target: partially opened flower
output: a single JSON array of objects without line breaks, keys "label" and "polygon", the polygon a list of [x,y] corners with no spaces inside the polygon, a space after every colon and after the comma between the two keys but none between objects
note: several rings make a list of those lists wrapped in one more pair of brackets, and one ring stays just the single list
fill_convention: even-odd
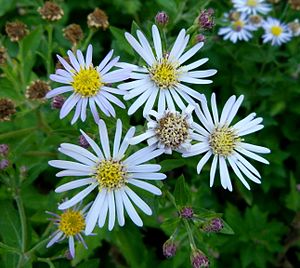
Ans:
[{"label": "partially opened flower", "polygon": [[167,108],[171,110],[176,110],[175,104],[182,109],[184,103],[195,104],[194,98],[198,101],[203,98],[203,95],[182,83],[201,84],[209,84],[213,82],[205,78],[213,75],[218,71],[211,69],[207,70],[195,71],[194,70],[208,61],[208,58],[200,59],[187,65],[183,65],[202,48],[203,42],[198,43],[184,53],[189,41],[189,37],[184,29],[181,30],[171,50],[169,51],[163,51],[159,31],[156,25],[152,25],[152,34],[155,54],[143,33],[139,29],[137,32],[138,41],[129,33],[124,34],[127,40],[133,48],[142,58],[147,65],[142,67],[130,64],[124,66],[131,66],[133,71],[130,77],[133,81],[119,85],[118,88],[130,91],[124,97],[125,100],[129,100],[139,96],[131,106],[128,111],[129,116],[135,112],[135,111],[144,105],[143,113],[145,117],[153,107],[158,98],[158,113],[163,112]]},{"label": "partially opened flower", "polygon": [[67,238],[68,241],[70,254],[73,259],[75,256],[75,239],[79,241],[87,250],[87,246],[84,240],[82,235],[86,224],[85,219],[87,210],[88,210],[91,204],[86,205],[83,209],[80,209],[81,203],[79,205],[65,210],[60,214],[58,214],[47,211],[47,213],[54,217],[49,219],[57,226],[57,230],[50,236],[51,238],[46,247],[51,247],[55,243],[60,242]]},{"label": "partially opened flower", "polygon": [[250,187],[248,183],[245,179],[244,175],[255,183],[261,183],[260,179],[260,175],[257,170],[244,156],[248,157],[263,163],[268,164],[269,162],[256,153],[263,154],[271,153],[269,149],[264,147],[246,143],[242,137],[255,132],[263,128],[262,122],[262,118],[255,118],[256,114],[252,113],[242,120],[231,126],[233,120],[244,98],[243,95],[238,98],[231,96],[226,103],[219,118],[216,102],[216,97],[213,93],[211,97],[212,116],[206,102],[202,102],[201,109],[198,107],[195,111],[203,127],[195,122],[193,124],[196,133],[193,135],[193,139],[198,142],[192,146],[188,152],[183,154],[184,158],[205,153],[197,165],[197,172],[200,173],[203,167],[212,156],[213,158],[210,174],[210,187],[214,182],[217,167],[219,164],[219,170],[222,188],[232,191],[232,185],[228,170],[227,164],[228,162],[234,172],[248,190]]},{"label": "partially opened flower", "polygon": [[289,27],[285,24],[274,18],[268,17],[263,23],[263,27],[265,31],[264,35],[262,36],[263,40],[263,44],[264,43],[270,42],[272,46],[279,46],[284,43],[286,43],[291,40],[292,36],[292,32]]},{"label": "partially opened flower", "polygon": [[254,15],[259,14],[266,14],[271,11],[271,6],[264,1],[266,0],[232,0],[234,7],[238,12],[244,13],[250,15],[250,14]]},{"label": "partially opened flower", "polygon": [[112,59],[113,50],[108,53],[98,66],[94,67],[92,60],[92,45],[89,44],[85,58],[80,50],[77,50],[76,57],[69,49],[68,54],[71,65],[64,59],[58,55],[57,57],[65,69],[57,69],[55,74],[50,75],[50,79],[56,82],[62,83],[67,85],[52,89],[45,97],[50,98],[68,92],[73,92],[65,102],[60,111],[60,119],[61,119],[68,115],[73,108],[76,107],[74,115],[71,123],[74,124],[80,117],[82,121],[86,121],[86,113],[88,104],[96,123],[99,121],[99,115],[97,110],[97,106],[106,116],[111,116],[115,117],[115,110],[111,103],[113,103],[121,108],[125,108],[124,104],[113,94],[123,95],[124,91],[111,87],[107,84],[123,81],[129,77],[130,72],[123,69],[109,71],[115,66],[119,59],[118,57]]},{"label": "partially opened flower", "polygon": [[135,134],[135,127],[130,128],[121,143],[122,129],[122,124],[121,120],[117,120],[116,130],[114,139],[113,150],[111,150],[106,126],[103,120],[99,120],[99,132],[102,149],[87,135],[82,130],[81,132],[93,150],[93,153],[77,145],[67,143],[63,143],[59,149],[60,152],[76,160],[76,162],[60,160],[53,160],[48,163],[53,166],[64,170],[57,173],[57,177],[70,176],[81,176],[84,178],[69,182],[60,186],[56,190],[58,193],[67,191],[84,186],[88,186],[69,200],[60,205],[58,209],[67,209],[73,206],[82,200],[96,188],[98,193],[86,217],[86,225],[85,230],[86,234],[91,234],[98,220],[99,227],[103,227],[108,217],[108,229],[112,230],[115,225],[116,216],[120,227],[125,224],[124,210],[129,216],[134,223],[139,226],[144,225],[134,206],[136,206],[147,215],[152,215],[151,208],[131,189],[132,185],[157,195],[161,194],[160,189],[144,180],[161,180],[167,178],[164,174],[156,172],[160,170],[161,166],[156,164],[142,164],[153,159],[162,153],[162,149],[155,149],[153,146],[144,148],[127,157],[124,156],[129,145],[128,140]]},{"label": "partially opened flower", "polygon": [[161,113],[158,113],[152,109],[146,117],[148,121],[147,125],[148,129],[146,132],[131,139],[130,140],[130,144],[137,144],[146,139],[149,146],[155,145],[156,147],[164,149],[165,154],[171,154],[173,150],[183,153],[191,146],[191,134],[193,133],[192,124],[193,123],[192,112],[194,110],[194,106],[189,105],[188,107],[184,109],[181,113],[177,111],[167,110]]}]

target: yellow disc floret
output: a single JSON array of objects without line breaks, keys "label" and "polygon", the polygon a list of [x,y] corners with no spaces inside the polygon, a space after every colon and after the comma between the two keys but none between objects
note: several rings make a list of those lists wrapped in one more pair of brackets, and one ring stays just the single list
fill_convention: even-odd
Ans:
[{"label": "yellow disc floret", "polygon": [[248,6],[252,7],[256,7],[258,3],[257,4],[257,0],[248,0],[247,3]]},{"label": "yellow disc floret", "polygon": [[151,80],[155,83],[158,88],[163,89],[167,89],[176,85],[178,81],[178,73],[176,64],[175,64],[171,62],[165,57],[160,60],[160,61],[153,64],[149,70]]},{"label": "yellow disc floret", "polygon": [[279,36],[283,31],[281,27],[279,26],[272,26],[271,29],[271,33],[275,36]]},{"label": "yellow disc floret", "polygon": [[241,140],[234,132],[232,129],[226,126],[222,126],[224,127],[218,128],[217,126],[210,136],[209,140],[209,144],[214,154],[220,155],[226,157],[232,154],[235,148],[237,143]]},{"label": "yellow disc floret", "polygon": [[82,69],[73,76],[73,81],[71,84],[73,87],[75,92],[79,94],[83,97],[91,97],[96,95],[100,89],[104,84],[102,83],[101,78],[98,72],[95,68],[91,67],[87,68],[89,69]]},{"label": "yellow disc floret", "polygon": [[244,23],[243,21],[238,19],[238,20],[233,21],[232,23],[232,27],[235,31],[239,31],[244,27]]},{"label": "yellow disc floret", "polygon": [[85,227],[85,220],[81,212],[70,209],[61,214],[59,225],[58,229],[59,228],[65,235],[69,236],[73,236],[81,232]]},{"label": "yellow disc floret", "polygon": [[124,166],[120,161],[112,160],[102,160],[97,167],[96,170],[95,178],[96,178],[99,184],[99,189],[100,191],[103,187],[109,190],[113,190],[121,187],[125,185],[127,172],[125,170]]}]

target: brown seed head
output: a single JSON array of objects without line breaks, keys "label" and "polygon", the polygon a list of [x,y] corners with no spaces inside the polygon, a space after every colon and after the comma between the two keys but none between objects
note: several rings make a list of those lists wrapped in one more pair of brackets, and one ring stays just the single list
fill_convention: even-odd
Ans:
[{"label": "brown seed head", "polygon": [[50,1],[46,1],[42,7],[39,7],[37,11],[38,11],[41,16],[44,20],[53,21],[57,21],[61,19],[64,14],[64,11],[55,3]]},{"label": "brown seed head", "polygon": [[24,23],[17,21],[15,22],[7,22],[5,26],[5,30],[8,36],[12,42],[15,42],[20,40],[24,38],[29,32],[27,25],[24,24]]},{"label": "brown seed head", "polygon": [[70,24],[65,28],[63,29],[63,33],[64,37],[74,45],[78,44],[83,38],[83,32],[80,26],[81,25],[75,24]]},{"label": "brown seed head", "polygon": [[5,98],[1,98],[0,101],[0,122],[3,121],[10,121],[10,117],[14,114],[16,113],[15,104],[9,99]]},{"label": "brown seed head", "polygon": [[105,31],[108,27],[109,26],[108,17],[104,11],[98,8],[96,8],[93,12],[88,15],[87,20],[88,27],[91,28],[97,29],[101,28]]},{"label": "brown seed head", "polygon": [[292,9],[296,10],[300,10],[300,0],[289,0],[289,4],[290,4]]},{"label": "brown seed head", "polygon": [[48,91],[51,90],[50,86],[45,81],[39,80],[35,80],[37,81],[33,81],[27,88],[25,95],[28,99],[33,100],[43,100]]}]

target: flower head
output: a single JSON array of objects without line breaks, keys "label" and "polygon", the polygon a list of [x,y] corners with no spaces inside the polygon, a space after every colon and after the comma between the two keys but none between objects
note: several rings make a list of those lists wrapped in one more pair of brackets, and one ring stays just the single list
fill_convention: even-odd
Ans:
[{"label": "flower head", "polygon": [[166,154],[171,154],[173,150],[180,152],[185,152],[190,146],[192,130],[192,125],[193,119],[191,114],[194,109],[193,105],[183,109],[182,113],[175,111],[170,110],[166,110],[161,113],[151,110],[146,117],[148,121],[147,125],[149,129],[144,133],[131,139],[130,142],[132,144],[137,144],[144,140],[148,139],[147,140],[149,146],[155,146],[158,148],[162,148]]},{"label": "flower head", "polygon": [[198,249],[194,249],[192,252],[190,259],[191,259],[191,263],[193,268],[200,268],[209,267],[209,259],[205,256],[203,252]]},{"label": "flower head", "polygon": [[264,28],[265,32],[263,36],[262,35],[263,40],[263,44],[264,43],[270,42],[272,46],[278,46],[291,40],[292,36],[292,32],[291,31],[287,25],[274,18],[268,17],[264,22],[262,26]]},{"label": "flower head", "polygon": [[201,29],[206,30],[211,30],[214,26],[214,16],[213,18],[214,10],[211,8],[207,10],[202,10],[198,18],[198,23]]},{"label": "flower head", "polygon": [[185,219],[192,219],[194,215],[194,211],[193,210],[191,207],[183,207],[180,212],[180,217],[181,217]]},{"label": "flower head", "polygon": [[247,41],[252,38],[252,33],[250,32],[255,30],[257,29],[253,25],[249,24],[246,14],[239,14],[238,16],[233,19],[229,20],[228,21],[229,17],[228,16],[227,20],[230,24],[229,26],[223,27],[220,28],[218,34],[224,36],[223,38],[224,40],[228,40],[228,38],[231,42],[235,43],[238,41],[243,41],[241,40]]},{"label": "flower head", "polygon": [[4,170],[8,167],[10,163],[9,160],[5,159],[1,159],[0,162],[0,170]]},{"label": "flower head", "polygon": [[15,42],[23,39],[29,32],[27,25],[24,24],[24,23],[17,21],[15,22],[7,22],[5,26],[5,30],[8,36],[12,42]]},{"label": "flower head", "polygon": [[47,211],[47,213],[54,217],[49,219],[57,226],[57,230],[51,235],[51,238],[46,247],[51,247],[55,243],[60,242],[65,239],[68,239],[69,247],[69,251],[72,258],[76,257],[75,256],[75,239],[84,245],[85,249],[87,246],[82,236],[86,223],[85,216],[86,218],[86,212],[91,205],[90,203],[82,209],[80,209],[81,203],[77,206],[64,210],[61,214],[57,214]]},{"label": "flower head", "polygon": [[184,158],[205,153],[197,165],[197,172],[200,173],[203,167],[213,155],[213,159],[210,174],[210,186],[213,185],[218,163],[222,188],[232,191],[232,186],[226,162],[228,162],[234,172],[248,190],[250,190],[250,186],[244,178],[243,174],[255,183],[261,183],[259,173],[254,167],[244,156],[248,157],[263,163],[268,164],[269,162],[256,153],[267,154],[271,151],[267,148],[244,142],[243,136],[256,132],[263,128],[262,122],[263,118],[255,118],[256,114],[252,113],[242,120],[231,126],[233,120],[242,102],[244,97],[240,96],[237,100],[234,95],[228,99],[219,118],[216,102],[216,97],[213,93],[211,97],[212,116],[206,102],[202,102],[201,107],[195,110],[198,117],[203,127],[195,122],[193,124],[196,133],[191,136],[198,143],[191,146],[191,148],[188,152],[183,154]]},{"label": "flower head", "polygon": [[232,0],[234,7],[238,12],[245,13],[249,15],[251,14],[255,15],[259,13],[264,15],[271,11],[271,7],[269,4],[265,3],[265,0]]},{"label": "flower head", "polygon": [[88,27],[91,28],[97,29],[101,28],[104,30],[106,30],[107,29],[109,25],[108,18],[105,12],[102,10],[98,8],[96,8],[93,12],[88,15],[87,20]]},{"label": "flower head", "polygon": [[161,11],[157,13],[155,17],[155,21],[158,25],[165,26],[168,24],[169,18],[169,17],[166,12],[162,11]]},{"label": "flower head", "polygon": [[68,54],[71,64],[70,64],[60,56],[57,56],[65,69],[57,69],[55,74],[50,75],[50,79],[57,82],[67,84],[67,85],[55,88],[46,95],[46,98],[50,98],[68,92],[73,92],[64,103],[60,111],[60,119],[61,119],[68,115],[73,108],[76,107],[74,115],[71,123],[74,124],[78,119],[80,115],[82,121],[86,121],[86,111],[88,104],[96,123],[99,121],[99,116],[96,105],[106,116],[111,116],[115,117],[116,114],[111,102],[122,108],[125,108],[124,104],[116,97],[115,98],[114,94],[124,95],[124,91],[110,87],[108,84],[126,80],[129,76],[129,71],[121,69],[113,71],[109,71],[117,64],[119,57],[112,59],[113,50],[108,53],[98,66],[94,67],[92,60],[92,45],[89,45],[87,51],[86,57],[85,58],[80,50],[77,50],[76,56],[69,49]]},{"label": "flower head", "polygon": [[42,100],[44,99],[46,95],[51,89],[48,83],[42,80],[34,80],[36,81],[32,81],[30,85],[26,88],[26,92],[25,95],[28,99],[33,100]]},{"label": "flower head", "polygon": [[0,155],[5,156],[3,157],[7,156],[7,155],[9,151],[9,146],[6,144],[0,144]]},{"label": "flower head", "polygon": [[176,245],[173,239],[171,238],[167,240],[163,245],[163,254],[166,258],[170,258],[174,256],[175,256],[177,249]]},{"label": "flower head", "polygon": [[63,33],[64,37],[74,45],[78,44],[83,38],[84,36],[83,32],[80,25],[74,23],[67,26],[67,27],[63,29]]},{"label": "flower head", "polygon": [[200,50],[204,43],[200,42],[184,53],[189,41],[189,37],[184,29],[181,30],[170,52],[163,51],[159,31],[156,25],[152,25],[152,32],[155,55],[148,41],[142,32],[138,30],[137,33],[138,41],[130,33],[125,33],[125,37],[133,48],[142,58],[146,63],[147,66],[141,67],[127,63],[125,66],[131,66],[132,72],[130,77],[133,81],[119,85],[120,89],[128,90],[130,92],[124,96],[124,100],[129,100],[139,96],[131,106],[128,111],[129,115],[133,114],[136,110],[144,105],[143,113],[145,117],[153,107],[158,98],[158,114],[162,113],[167,108],[171,110],[176,110],[175,104],[180,108],[184,106],[183,101],[193,105],[195,105],[193,98],[197,100],[202,99],[203,95],[182,83],[201,84],[209,84],[213,81],[205,79],[217,73],[216,70],[210,69],[211,70],[192,71],[209,60],[207,58],[201,59],[187,65],[182,65]]},{"label": "flower head", "polygon": [[213,218],[206,222],[205,222],[201,228],[204,232],[211,233],[215,233],[219,232],[223,229],[224,225],[224,224],[221,218]]},{"label": "flower head", "polygon": [[5,98],[0,98],[0,122],[3,121],[10,121],[10,117],[14,114],[16,113],[15,105],[14,102],[9,99]]},{"label": "flower head", "polygon": [[58,193],[88,185],[85,189],[81,191],[72,198],[59,206],[59,209],[68,209],[82,200],[96,188],[98,193],[87,215],[85,231],[89,235],[93,230],[97,221],[100,228],[104,226],[107,217],[108,219],[108,229],[111,230],[115,227],[116,215],[120,227],[125,224],[124,210],[129,216],[134,223],[139,226],[144,225],[133,204],[146,214],[151,215],[151,209],[130,187],[132,185],[157,195],[161,194],[160,189],[144,180],[161,180],[167,177],[161,173],[156,173],[161,169],[160,165],[154,164],[142,164],[156,157],[162,153],[162,149],[156,149],[152,146],[140,150],[127,157],[124,156],[129,145],[128,141],[134,134],[135,130],[133,127],[129,129],[124,138],[123,142],[121,142],[122,128],[121,120],[117,120],[116,132],[114,139],[113,149],[111,152],[106,125],[103,120],[99,120],[99,132],[102,149],[87,135],[81,131],[84,136],[95,153],[93,153],[77,145],[66,143],[61,144],[59,151],[68,156],[73,157],[77,162],[70,161],[56,160],[48,162],[52,166],[63,169],[64,170],[57,173],[57,177],[70,176],[83,176],[84,179],[75,180],[59,186],[56,190]]},{"label": "flower head", "polygon": [[43,6],[38,8],[38,11],[41,16],[44,20],[53,21],[57,21],[61,19],[64,14],[63,10],[55,3],[50,1],[46,1]]}]

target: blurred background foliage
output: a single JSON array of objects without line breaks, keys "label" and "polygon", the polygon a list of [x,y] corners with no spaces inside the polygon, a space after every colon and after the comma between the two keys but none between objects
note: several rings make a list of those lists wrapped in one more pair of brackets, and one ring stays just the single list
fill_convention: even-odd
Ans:
[{"label": "blurred background foliage", "polygon": [[[10,186],[3,183],[0,189],[0,225],[1,253],[0,267],[141,267],[190,267],[190,250],[187,236],[182,228],[176,242],[178,247],[176,256],[169,260],[165,259],[162,253],[162,245],[172,234],[178,218],[177,211],[165,195],[152,201],[151,196],[143,195],[155,212],[152,217],[143,217],[144,227],[138,228],[129,222],[122,228],[117,228],[110,232],[105,229],[96,229],[97,236],[86,238],[89,249],[85,250],[81,244],[76,246],[76,257],[72,262],[63,257],[67,243],[57,244],[47,250],[44,245],[33,248],[48,235],[50,228],[45,211],[55,211],[63,196],[54,193],[55,187],[66,180],[55,178],[55,170],[46,163],[51,159],[61,158],[56,150],[61,142],[77,143],[80,127],[98,139],[96,128],[92,120],[70,126],[70,118],[59,120],[57,110],[51,109],[50,102],[31,100],[25,97],[26,86],[38,78],[49,82],[48,74],[55,72],[56,54],[66,55],[72,44],[64,38],[62,29],[72,23],[80,24],[85,38],[75,47],[84,49],[89,38],[94,47],[94,63],[99,62],[112,47],[122,61],[135,62],[139,60],[124,38],[124,31],[135,31],[139,27],[149,36],[150,28],[158,11],[164,10],[169,16],[169,22],[166,28],[168,44],[172,44],[181,28],[190,28],[203,8],[213,7],[217,25],[223,14],[231,8],[231,1],[177,0],[114,0],[56,1],[64,11],[63,19],[51,24],[42,19],[37,10],[44,2],[33,0],[0,0],[0,45],[7,49],[9,63],[0,66],[0,98],[8,97],[15,102],[17,111],[10,121],[0,122],[0,143],[6,143],[10,147],[8,159],[11,165],[1,174]],[[259,33],[251,41],[234,44],[223,40],[216,35],[218,26],[207,34],[206,44],[192,60],[205,57],[210,59],[205,67],[219,70],[212,85],[200,85],[194,87],[209,98],[212,91],[217,93],[220,109],[231,95],[245,94],[245,100],[239,114],[240,119],[253,111],[264,118],[265,129],[246,139],[250,142],[271,148],[272,153],[267,156],[270,166],[256,165],[262,176],[262,185],[251,185],[251,191],[246,190],[233,174],[234,192],[224,191],[220,185],[209,188],[209,164],[205,167],[200,176],[196,175],[196,167],[199,157],[184,159],[174,152],[172,156],[161,156],[158,160],[168,177],[163,186],[175,194],[177,205],[190,205],[196,210],[206,209],[222,213],[224,219],[234,231],[234,235],[194,232],[197,245],[210,259],[212,267],[299,267],[300,259],[299,245],[300,227],[299,157],[300,141],[299,137],[300,91],[299,79],[300,69],[300,37],[279,48],[261,44]],[[5,23],[20,20],[28,25],[29,33],[20,43],[11,42],[5,32]],[[86,24],[87,17],[97,6],[106,12],[110,26],[105,30],[91,31]],[[287,1],[283,0],[274,5],[271,15],[287,22],[299,17],[299,11],[292,10]],[[124,110],[117,110],[117,116],[122,119],[126,127],[134,124],[140,133],[144,128],[144,121],[140,112],[129,118]],[[22,200],[26,217],[27,241],[24,246],[18,208],[18,197]],[[109,126],[110,134],[114,133],[115,120],[104,119]],[[26,249],[20,265],[20,253],[16,249]],[[49,40],[49,28],[53,29],[53,39]],[[184,188],[187,194],[178,193]],[[182,174],[185,179],[178,180]],[[193,37],[191,43],[196,42]]]}]

